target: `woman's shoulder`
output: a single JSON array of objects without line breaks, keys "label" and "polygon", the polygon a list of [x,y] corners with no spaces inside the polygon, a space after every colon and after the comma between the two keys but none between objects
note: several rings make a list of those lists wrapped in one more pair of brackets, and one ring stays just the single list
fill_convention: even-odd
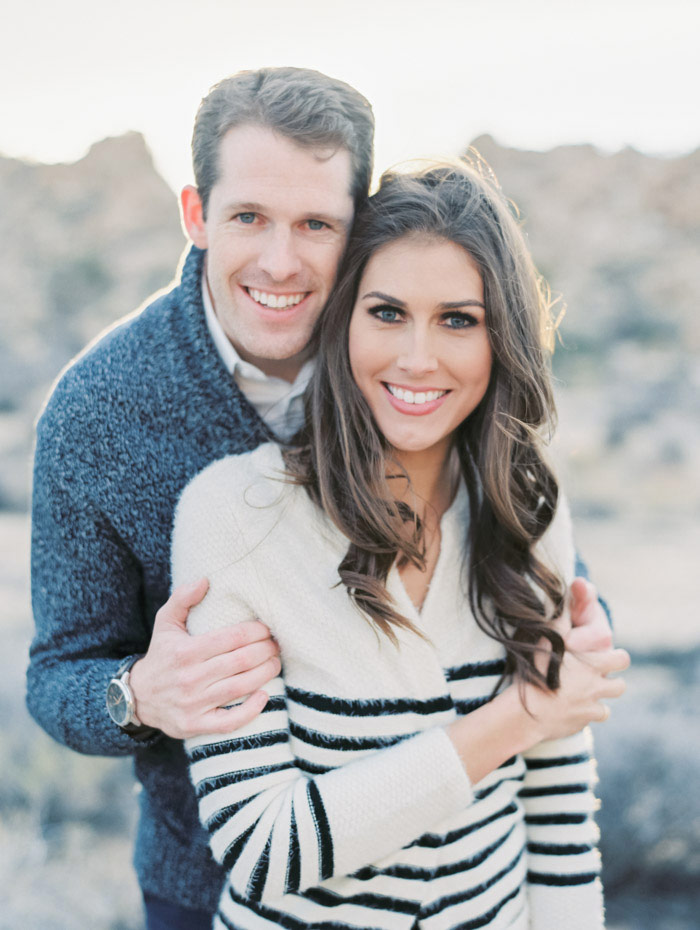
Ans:
[{"label": "woman's shoulder", "polygon": [[244,453],[226,456],[212,462],[192,478],[182,492],[181,501],[187,498],[203,498],[207,501],[226,499],[235,500],[240,489],[245,489],[252,485],[262,488],[269,481],[284,482],[284,464],[279,446],[270,442]]},{"label": "woman's shoulder", "polygon": [[261,541],[272,534],[285,512],[285,504],[295,489],[285,480],[284,465],[280,449],[274,444],[268,443],[253,451],[216,460],[196,475],[184,489],[176,507],[173,532],[173,562],[178,565],[178,557],[185,553],[190,560],[194,548],[206,551],[210,571],[243,557],[258,547]]}]

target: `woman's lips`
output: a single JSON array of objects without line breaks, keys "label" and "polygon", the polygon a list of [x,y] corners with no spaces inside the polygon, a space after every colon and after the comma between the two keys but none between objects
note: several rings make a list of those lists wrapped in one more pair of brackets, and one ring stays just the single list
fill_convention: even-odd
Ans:
[{"label": "woman's lips", "polygon": [[396,410],[407,415],[418,416],[430,414],[436,410],[442,405],[449,394],[450,390],[428,387],[418,389],[410,389],[398,385],[382,382],[388,400]]}]

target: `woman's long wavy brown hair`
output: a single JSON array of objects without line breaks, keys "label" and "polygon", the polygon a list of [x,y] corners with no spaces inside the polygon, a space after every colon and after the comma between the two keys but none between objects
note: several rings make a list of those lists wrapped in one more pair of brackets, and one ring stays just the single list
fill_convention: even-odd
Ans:
[{"label": "woman's long wavy brown hair", "polygon": [[[396,642],[396,628],[418,630],[396,608],[384,585],[393,562],[425,566],[422,524],[408,506],[393,497],[387,473],[393,452],[378,429],[366,401],[353,380],[348,353],[348,331],[360,280],[369,259],[385,246],[407,236],[450,241],[462,247],[478,265],[483,279],[487,324],[493,359],[490,383],[482,402],[455,432],[454,443],[471,504],[466,552],[470,606],[480,627],[507,649],[506,674],[552,689],[557,688],[564,642],[550,622],[563,611],[564,581],[537,557],[534,547],[554,518],[559,485],[542,454],[542,435],[553,426],[555,413],[548,366],[554,333],[548,291],[536,271],[513,213],[493,178],[466,164],[440,163],[409,173],[386,172],[378,190],[358,212],[335,286],[315,334],[320,359],[307,396],[305,425],[284,454],[290,479],[302,486],[351,542],[338,572],[351,597],[381,632]],[[552,647],[546,674],[541,673],[534,662],[543,637]]]}]

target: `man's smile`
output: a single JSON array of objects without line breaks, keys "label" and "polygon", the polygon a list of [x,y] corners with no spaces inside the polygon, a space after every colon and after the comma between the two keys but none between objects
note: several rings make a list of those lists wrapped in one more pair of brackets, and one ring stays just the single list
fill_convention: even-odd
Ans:
[{"label": "man's smile", "polygon": [[253,287],[246,287],[244,288],[252,299],[256,302],[269,308],[285,309],[298,304],[307,296],[309,292],[302,292],[283,294],[276,294],[252,288]]}]

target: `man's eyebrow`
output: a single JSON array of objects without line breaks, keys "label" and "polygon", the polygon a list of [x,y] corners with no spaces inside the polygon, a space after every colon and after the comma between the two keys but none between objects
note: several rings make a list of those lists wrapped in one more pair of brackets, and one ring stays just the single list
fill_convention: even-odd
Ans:
[{"label": "man's eyebrow", "polygon": [[230,213],[247,212],[256,212],[254,213],[265,212],[265,208],[263,204],[252,202],[232,202],[225,205],[224,212]]},{"label": "man's eyebrow", "polygon": [[[454,310],[466,307],[479,307],[486,310],[485,305],[480,301],[473,299],[467,299],[463,301],[443,302],[438,305],[439,309],[444,310]],[[372,291],[364,295],[361,299],[376,298],[395,305],[401,308],[406,308],[407,304],[398,298],[391,296],[379,291]]]}]

